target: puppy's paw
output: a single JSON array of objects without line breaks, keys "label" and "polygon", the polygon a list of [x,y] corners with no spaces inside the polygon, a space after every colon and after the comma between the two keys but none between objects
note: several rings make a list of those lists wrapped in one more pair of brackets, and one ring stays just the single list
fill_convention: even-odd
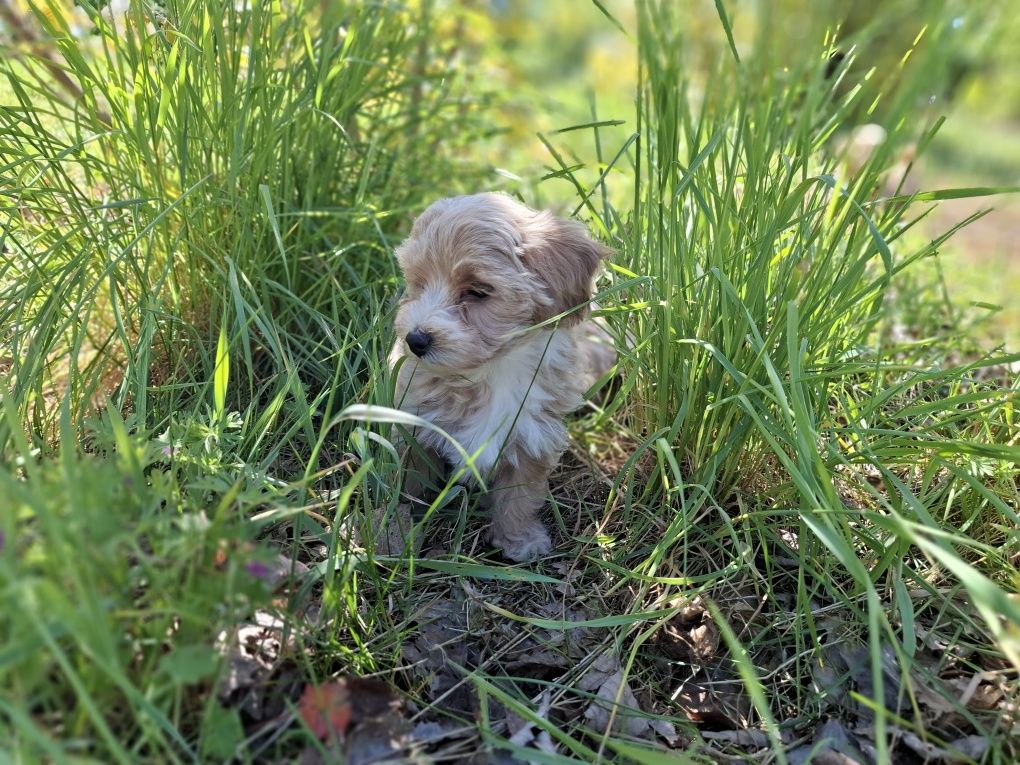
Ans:
[{"label": "puppy's paw", "polygon": [[501,549],[505,557],[515,561],[524,561],[533,559],[551,553],[552,545],[549,535],[541,521],[535,519],[513,528],[512,533],[506,529],[494,529],[490,537],[493,546]]}]

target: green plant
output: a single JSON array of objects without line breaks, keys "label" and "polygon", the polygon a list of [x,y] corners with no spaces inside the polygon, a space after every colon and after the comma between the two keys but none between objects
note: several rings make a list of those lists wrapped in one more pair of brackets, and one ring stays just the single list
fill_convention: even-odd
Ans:
[{"label": "green plant", "polygon": [[[627,175],[610,172],[620,156],[590,185],[557,154],[559,172],[575,184],[587,210],[620,245],[615,281],[600,300],[625,343],[623,401],[610,408],[610,430],[625,422],[634,448],[605,505],[623,516],[598,552],[653,603],[670,602],[655,580],[665,569],[704,582],[694,590],[708,594],[752,588],[763,598],[777,625],[741,642],[721,609],[712,610],[778,760],[784,761],[779,741],[815,703],[804,692],[813,667],[833,645],[861,640],[869,664],[878,762],[891,758],[888,728],[901,722],[881,700],[890,687],[910,687],[917,664],[915,625],[953,619],[1018,664],[1020,614],[1005,595],[1015,578],[1015,502],[1020,448],[1013,413],[1017,388],[1002,371],[1020,355],[959,355],[974,344],[954,325],[941,295],[919,293],[910,267],[934,255],[966,221],[928,241],[914,234],[932,202],[1010,190],[984,188],[907,192],[895,168],[904,145],[922,154],[941,124],[914,120],[920,98],[938,87],[939,57],[953,25],[939,10],[918,23],[918,37],[893,71],[855,82],[854,40],[827,40],[809,57],[779,68],[768,36],[739,53],[723,5],[718,3],[724,50],[698,85],[685,72],[699,51],[671,3],[638,2],[639,91],[635,151],[621,150],[634,167],[633,210],[616,210],[599,187]],[[856,169],[833,138],[861,111],[883,121],[888,138]],[[939,589],[965,592],[969,607],[917,603],[906,591]],[[828,634],[814,614],[819,609],[846,613],[846,634]],[[899,311],[926,314],[918,324],[934,334],[902,338]],[[777,679],[772,664],[793,639],[792,683]],[[798,568],[788,571],[774,561],[792,556]],[[835,45],[851,52],[832,66]],[[891,650],[900,675],[887,675]],[[692,597],[682,583],[674,597]],[[720,559],[739,567],[726,573]]]},{"label": "green plant", "polygon": [[246,400],[293,401],[300,408],[329,385],[350,400],[368,379],[359,347],[381,307],[380,296],[394,274],[387,238],[425,197],[449,186],[457,147],[471,136],[472,103],[452,91],[443,53],[428,44],[432,21],[428,11],[390,10],[378,4],[302,2],[287,10],[264,3],[174,2],[147,7],[139,2],[113,23],[108,14],[91,13],[97,37],[74,37],[62,7],[55,2],[40,7],[34,17],[54,40],[63,67],[83,90],[75,103],[53,78],[45,55],[5,59],[10,98],[0,110],[0,160],[13,191],[3,209],[6,251],[0,276],[0,323],[10,355],[10,397],[38,435],[52,434],[54,398],[66,389],[76,421],[96,398],[108,395],[139,426],[160,427],[168,412],[188,407],[211,377],[207,316],[226,315],[236,381],[243,381]]},{"label": "green plant", "polygon": [[[180,483],[176,461],[154,441],[127,432],[124,422],[112,411],[94,425],[97,440],[110,442],[88,456],[81,453],[65,406],[59,461],[41,460],[19,435],[8,455],[17,458],[19,469],[0,472],[0,529],[3,533],[0,567],[5,616],[0,632],[4,653],[0,661],[1,711],[7,731],[2,746],[9,752],[35,752],[60,759],[78,745],[115,763],[194,756],[200,743],[189,734],[204,715],[223,713],[209,687],[228,666],[212,645],[255,609],[268,607],[271,593],[260,575],[270,551],[253,546],[255,529],[245,516],[264,496],[229,485],[202,503]],[[16,434],[19,430],[12,405],[5,412]]]},{"label": "green plant", "polygon": [[[841,719],[886,762],[904,756],[905,731],[932,747],[955,735],[981,738],[992,761],[1017,755],[1001,710],[961,702],[960,681],[1015,690],[1020,614],[1008,593],[1017,587],[1017,355],[983,354],[958,313],[917,274],[956,233],[920,234],[931,202],[994,193],[994,188],[910,192],[892,173],[902,148],[916,144],[919,160],[941,124],[918,117],[942,74],[937,61],[952,9],[929,6],[909,57],[871,76],[861,58],[881,21],[793,48],[768,44],[768,14],[709,4],[718,33],[668,3],[645,0],[625,19],[600,2],[591,13],[614,36],[633,27],[640,69],[634,116],[591,108],[591,122],[540,138],[553,160],[540,194],[560,198],[617,249],[597,302],[620,343],[621,389],[604,408],[573,423],[575,446],[554,482],[551,509],[559,556],[521,568],[488,558],[468,491],[451,484],[420,519],[402,515],[397,458],[386,422],[361,405],[393,405],[386,357],[391,296],[399,289],[389,249],[415,211],[437,196],[486,184],[477,139],[494,136],[502,168],[531,156],[520,127],[502,135],[458,77],[457,15],[445,7],[300,2],[293,6],[190,0],[89,17],[97,35],[75,39],[58,3],[36,6],[33,18],[55,39],[60,65],[82,90],[74,103],[38,51],[9,48],[0,98],[0,238],[0,367],[5,369],[0,447],[0,758],[114,761],[281,761],[323,748],[310,726],[293,725],[299,691],[339,675],[383,677],[415,703],[415,720],[444,727],[451,758],[473,748],[509,748],[546,761],[702,762],[767,746],[779,762],[824,719]],[[279,716],[263,720],[221,694],[232,657],[220,637],[261,611],[280,619],[281,648],[260,680],[279,700]],[[884,122],[888,140],[855,170],[835,140],[862,114]],[[613,720],[680,727],[687,752],[624,740]],[[748,734],[752,747],[709,737],[707,722]],[[523,719],[546,752],[510,738]],[[620,683],[589,682],[600,662]],[[280,589],[266,587],[270,565],[283,565]],[[622,680],[629,682],[641,709],[627,708]],[[799,32],[801,42],[825,25],[816,17]],[[600,699],[612,712],[586,715]]]}]

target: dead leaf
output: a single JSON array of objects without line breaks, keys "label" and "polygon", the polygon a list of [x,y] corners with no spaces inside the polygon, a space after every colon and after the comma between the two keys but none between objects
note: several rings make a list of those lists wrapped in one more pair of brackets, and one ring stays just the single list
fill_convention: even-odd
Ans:
[{"label": "dead leaf", "polygon": [[752,729],[742,729],[740,730],[714,731],[702,731],[701,736],[706,739],[727,742],[741,747],[756,748],[764,748],[770,746],[770,739],[764,732]]},{"label": "dead leaf", "polygon": [[556,562],[551,565],[551,569],[558,575],[559,583],[552,586],[565,598],[573,598],[576,592],[573,582],[578,579],[583,572],[585,570],[575,562],[570,563],[564,562]]},{"label": "dead leaf", "polygon": [[911,750],[924,759],[925,763],[944,763],[951,765],[964,762],[969,759],[980,759],[989,746],[987,739],[980,736],[969,736],[954,742],[951,748],[942,748],[923,740],[913,732],[893,729],[894,733],[900,735],[902,742]]},{"label": "dead leaf", "polygon": [[467,727],[444,722],[426,721],[415,725],[411,734],[415,740],[423,744],[432,744],[447,738],[455,737],[474,730],[473,726]]},{"label": "dead leaf", "polygon": [[595,691],[620,669],[620,663],[618,657],[610,651],[605,651],[594,659],[585,673],[576,683],[577,687],[585,691]]},{"label": "dead leaf", "polygon": [[957,739],[951,742],[949,748],[950,753],[957,752],[964,756],[963,757],[975,760],[981,760],[990,745],[990,743],[987,737],[978,735],[972,735]]},{"label": "dead leaf", "polygon": [[[251,621],[220,633],[215,643],[215,649],[227,659],[226,669],[217,688],[217,694],[224,705],[241,709],[252,720],[259,721],[276,716],[283,708],[292,690],[296,690],[295,682],[298,675],[291,662],[281,661],[295,646],[294,637],[298,630],[292,623],[287,631],[284,621],[273,614],[257,610]],[[284,634],[289,636],[284,644]]]},{"label": "dead leaf", "polygon": [[865,761],[852,758],[836,750],[825,747],[819,748],[812,746],[802,746],[788,752],[787,757],[788,765],[805,765],[810,762],[810,765],[864,765]]},{"label": "dead leaf", "polygon": [[333,681],[325,684],[307,685],[299,703],[299,716],[316,737],[323,741],[337,740],[342,738],[351,722],[352,710],[350,694],[346,684],[342,681]]},{"label": "dead leaf", "polygon": [[[538,736],[533,730],[535,723],[530,720],[526,720],[509,711],[507,717],[508,725],[513,726],[508,729],[508,742],[519,747],[524,747],[537,741]],[[547,690],[541,694],[535,714],[541,719],[547,719],[551,705],[551,693]]]},{"label": "dead leaf", "polygon": [[342,760],[350,765],[365,765],[398,757],[401,762],[413,761],[404,756],[415,742],[412,725],[401,714],[401,702],[386,683],[377,679],[348,677],[306,687],[298,706],[299,716],[314,734],[334,751],[342,747]]},{"label": "dead leaf", "polygon": [[388,684],[381,680],[373,678],[364,678],[350,677],[345,680],[351,698],[352,712],[352,719],[355,724],[399,710],[401,703],[400,699],[396,697]]},{"label": "dead leaf", "polygon": [[648,722],[652,730],[662,738],[671,747],[675,746],[679,738],[676,728],[672,723],[660,718],[649,718]]},{"label": "dead leaf", "polygon": [[567,656],[559,651],[536,646],[537,641],[522,641],[521,649],[513,652],[514,657],[503,663],[504,668],[509,672],[523,677],[546,677],[551,671],[561,671],[566,669],[572,664]]},{"label": "dead leaf", "polygon": [[585,717],[593,728],[601,732],[608,731],[613,716],[612,711],[616,708],[615,720],[613,720],[614,730],[623,730],[629,735],[636,738],[645,735],[650,727],[646,718],[632,715],[633,711],[639,711],[639,704],[624,676],[622,667],[611,675],[600,685],[596,694],[597,698],[589,704],[584,713]]},{"label": "dead leaf", "polygon": [[812,743],[792,750],[786,754],[790,765],[804,765],[810,760],[811,765],[862,765],[867,761],[851,742],[848,732],[838,720],[830,718],[822,725],[818,726]]},{"label": "dead leaf", "polygon": [[619,659],[614,653],[607,651],[597,657],[588,670],[577,682],[577,687],[590,692],[595,691],[596,698],[589,703],[584,711],[584,716],[592,728],[601,732],[608,731],[612,720],[614,730],[623,731],[634,738],[645,737],[654,729],[666,738],[676,738],[675,730],[668,722],[660,720],[654,727],[648,718],[641,715],[641,709],[637,699],[625,678],[624,671]]},{"label": "dead leaf", "polygon": [[536,738],[535,745],[537,749],[546,753],[555,755],[558,751],[558,748],[552,740],[551,736],[547,730],[541,730]]},{"label": "dead leaf", "polygon": [[412,724],[394,712],[389,712],[381,716],[360,722],[353,728],[345,748],[346,760],[347,765],[365,765],[397,760],[402,763],[411,762],[404,754],[411,743]]},{"label": "dead leaf", "polygon": [[702,664],[712,659],[717,653],[720,643],[720,633],[705,605],[703,599],[699,596],[681,606],[675,615],[665,622],[649,643],[670,659]]},{"label": "dead leaf", "polygon": [[403,660],[412,666],[417,675],[427,680],[429,701],[438,708],[456,716],[473,717],[479,703],[473,686],[465,680],[460,668],[477,666],[479,646],[466,638],[469,633],[468,614],[469,603],[464,600],[461,590],[454,587],[448,595],[437,597],[427,605],[416,619],[420,625],[417,635],[403,644],[401,651]]},{"label": "dead leaf", "polygon": [[262,579],[270,591],[276,591],[281,585],[292,581],[296,582],[305,576],[309,570],[308,566],[299,560],[294,560],[288,555],[278,554],[269,564],[262,564],[264,568],[259,570],[258,578]]},{"label": "dead leaf", "polygon": [[849,669],[837,646],[830,643],[823,645],[819,651],[812,657],[810,666],[815,687],[823,701],[825,707],[840,703],[846,695],[846,684],[849,677]]},{"label": "dead leaf", "polygon": [[974,674],[971,678],[956,678],[946,681],[948,685],[958,692],[958,699],[960,704],[973,710],[988,711],[996,708],[1005,695],[1005,689],[998,685],[994,684],[988,680],[997,676],[992,673],[979,672]]},{"label": "dead leaf", "polygon": [[674,702],[689,720],[715,730],[747,728],[752,706],[744,690],[743,683],[724,666],[714,666],[710,669],[702,670],[681,681],[673,697]]}]

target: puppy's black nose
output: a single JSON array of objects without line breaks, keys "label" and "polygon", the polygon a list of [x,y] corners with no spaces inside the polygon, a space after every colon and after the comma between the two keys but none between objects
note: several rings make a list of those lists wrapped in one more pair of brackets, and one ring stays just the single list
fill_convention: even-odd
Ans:
[{"label": "puppy's black nose", "polygon": [[432,345],[432,336],[419,328],[413,330],[406,335],[405,340],[410,350],[418,357],[423,357]]}]

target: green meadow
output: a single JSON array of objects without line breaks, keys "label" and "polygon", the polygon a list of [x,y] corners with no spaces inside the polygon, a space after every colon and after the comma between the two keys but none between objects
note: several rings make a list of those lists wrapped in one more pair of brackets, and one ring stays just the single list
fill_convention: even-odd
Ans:
[{"label": "green meadow", "polygon": [[[106,3],[33,0],[0,4],[0,763],[717,763],[1012,763],[1020,757],[1016,700],[1020,667],[1020,302],[1016,302],[1020,98],[1012,52],[1020,42],[1017,2],[733,2],[480,0],[385,2],[167,0]],[[554,475],[544,517],[556,549],[533,563],[512,565],[487,546],[477,495],[451,483],[421,517],[408,515],[393,427],[392,319],[402,287],[393,252],[420,211],[440,197],[498,189],[582,222],[614,251],[598,278],[595,302],[619,349],[614,395],[570,419],[571,445]]]}]

